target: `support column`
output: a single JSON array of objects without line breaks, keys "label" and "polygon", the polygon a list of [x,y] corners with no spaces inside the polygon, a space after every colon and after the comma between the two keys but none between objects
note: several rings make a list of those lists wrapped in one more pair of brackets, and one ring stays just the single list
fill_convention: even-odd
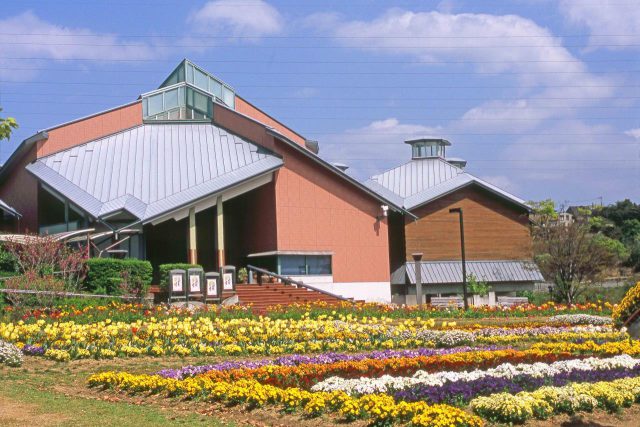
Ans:
[{"label": "support column", "polygon": [[189,236],[188,243],[189,247],[188,250],[188,262],[191,264],[197,264],[197,239],[196,216],[195,207],[191,207],[189,211]]},{"label": "support column", "polygon": [[218,265],[218,269],[225,265],[225,256],[224,233],[224,216],[223,207],[222,196],[217,197],[216,211],[217,219],[216,233],[217,241],[216,254]]}]

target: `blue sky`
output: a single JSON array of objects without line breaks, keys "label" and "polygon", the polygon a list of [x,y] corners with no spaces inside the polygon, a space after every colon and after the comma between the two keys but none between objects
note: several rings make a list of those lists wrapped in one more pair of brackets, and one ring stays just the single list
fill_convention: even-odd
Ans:
[{"label": "blue sky", "polygon": [[468,159],[468,171],[526,199],[554,198],[558,203],[591,203],[601,196],[606,203],[627,197],[640,202],[640,10],[637,0],[512,0],[377,1],[365,0],[308,2],[245,0],[193,1],[164,0],[110,1],[60,0],[53,2],[23,0],[4,4],[0,13],[0,104],[3,114],[16,117],[21,126],[10,142],[0,145],[2,161],[11,153],[19,141],[44,128],[134,100],[141,93],[154,89],[185,56],[230,84],[242,96],[310,139],[318,139],[324,159],[350,164],[349,174],[361,179],[408,161],[411,151],[402,141],[419,136],[445,137],[452,142],[448,155]]}]

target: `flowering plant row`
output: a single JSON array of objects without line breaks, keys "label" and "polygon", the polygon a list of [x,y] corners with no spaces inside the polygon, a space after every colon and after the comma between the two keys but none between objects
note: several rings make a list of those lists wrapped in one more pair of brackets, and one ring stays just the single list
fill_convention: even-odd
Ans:
[{"label": "flowering plant row", "polygon": [[543,377],[521,374],[508,378],[503,377],[497,378],[483,377],[469,382],[449,382],[441,386],[420,385],[396,392],[393,396],[399,401],[425,401],[429,403],[448,403],[458,405],[465,405],[473,398],[501,392],[515,393],[523,391],[532,391],[545,386],[563,386],[570,383],[577,382],[587,383],[612,380],[622,378],[636,377],[640,375],[640,365],[633,368],[619,367],[600,370],[581,370],[560,372],[551,376]]},{"label": "flowering plant row", "polygon": [[194,366],[189,365],[176,369],[167,369],[161,370],[156,374],[167,378],[182,379],[199,375],[211,371],[226,371],[236,369],[254,369],[266,366],[295,366],[305,364],[327,364],[350,361],[361,361],[367,359],[376,359],[409,358],[421,356],[430,356],[482,350],[496,350],[501,348],[493,346],[483,348],[473,347],[459,347],[448,349],[442,349],[422,348],[402,350],[382,350],[356,354],[331,352],[314,355],[295,354],[282,356],[274,359],[268,359],[241,361],[227,361],[215,364]]},{"label": "flowering plant row", "polygon": [[513,380],[517,376],[526,376],[525,380],[551,378],[565,373],[603,371],[620,368],[630,370],[640,365],[640,360],[635,359],[628,355],[620,355],[614,357],[602,359],[598,358],[574,359],[557,361],[549,364],[541,362],[530,364],[523,363],[519,364],[505,363],[485,370],[477,369],[470,371],[440,371],[431,373],[421,370],[409,377],[396,377],[387,375],[377,378],[371,378],[365,377],[353,379],[347,379],[339,377],[331,377],[313,386],[310,390],[329,392],[339,390],[350,394],[361,394],[384,393],[406,389],[411,389],[405,396],[418,401],[416,397],[425,394],[423,386],[431,388],[442,387],[449,383],[476,382],[483,379],[487,385],[499,379]]},{"label": "flowering plant row", "polygon": [[5,364],[12,367],[18,367],[22,365],[23,360],[21,351],[14,345],[0,340],[0,365]]},{"label": "flowering plant row", "polygon": [[587,314],[562,314],[560,315],[556,315],[549,318],[547,322],[554,324],[559,324],[566,325],[564,324],[579,325],[612,325],[612,317],[591,315]]},{"label": "flowering plant row", "polygon": [[188,398],[197,397],[212,401],[218,401],[234,404],[245,404],[252,408],[268,405],[279,405],[284,411],[291,412],[301,409],[309,416],[317,416],[323,413],[336,413],[348,421],[359,419],[369,419],[373,425],[387,425],[397,422],[410,422],[417,427],[480,427],[485,425],[480,418],[448,405],[429,405],[424,402],[409,403],[405,402],[396,403],[391,396],[382,394],[364,396],[357,398],[349,396],[342,392],[327,393],[323,392],[314,393],[296,388],[283,388],[262,384],[254,380],[240,380],[232,383],[216,381],[200,377],[181,380],[161,377],[157,375],[134,375],[127,373],[106,372],[92,375],[88,380],[88,384],[93,387],[113,388],[134,393],[145,392],[184,396]]},{"label": "flowering plant row", "polygon": [[290,304],[286,306],[280,305],[272,306],[267,309],[268,315],[275,318],[299,318],[305,314],[309,314],[314,318],[322,315],[354,313],[360,315],[377,317],[410,318],[420,317],[425,318],[451,318],[455,319],[470,318],[510,318],[517,317],[550,316],[558,314],[578,314],[576,313],[606,315],[610,314],[613,307],[610,303],[604,302],[567,305],[548,302],[540,305],[526,304],[507,307],[495,306],[487,306],[471,307],[467,311],[454,307],[439,307],[427,305],[420,306],[410,306],[374,303],[360,303],[354,304],[346,302],[335,304],[329,304],[325,302],[310,302]]},{"label": "flowering plant row", "polygon": [[470,405],[474,412],[491,421],[510,423],[522,423],[532,418],[545,419],[554,414],[561,413],[572,414],[581,411],[589,412],[596,408],[601,408],[613,412],[640,401],[640,377],[619,379],[612,381],[604,381],[591,384],[587,383],[575,383],[560,387],[544,387],[532,392],[521,392],[516,394],[502,393],[476,398],[471,401]]},{"label": "flowering plant row", "polygon": [[459,371],[475,368],[487,368],[503,363],[530,363],[548,361],[567,360],[575,357],[572,353],[551,351],[505,349],[491,351],[483,350],[428,356],[382,359],[367,359],[356,361],[343,361],[326,364],[303,364],[295,366],[265,366],[253,369],[235,369],[224,371],[210,371],[197,377],[206,378],[215,381],[236,381],[242,379],[255,379],[261,383],[287,387],[291,386],[309,388],[315,384],[331,376],[338,376],[344,378],[359,378],[363,376],[374,378],[384,375],[405,376],[412,375],[418,371],[435,372],[447,369]]},{"label": "flowering plant row", "polygon": [[570,341],[627,339],[625,334],[608,332],[606,327],[549,327],[516,329],[486,328],[471,331],[459,330],[432,330],[436,323],[431,319],[415,319],[399,322],[389,318],[363,318],[346,321],[305,319],[301,320],[244,319],[176,318],[157,319],[153,317],[146,320],[138,320],[130,323],[107,320],[90,324],[79,324],[72,321],[49,324],[42,319],[34,323],[0,323],[0,338],[13,343],[28,354],[40,354],[56,360],[64,360],[93,357],[98,358],[131,357],[142,355],[160,356],[169,355],[187,356],[192,355],[277,354],[329,351],[359,351],[424,347],[452,347],[476,343],[517,345],[527,339],[538,341]]},{"label": "flowering plant row", "polygon": [[612,313],[612,318],[617,326],[621,326],[640,309],[640,281],[635,286],[630,289],[620,303],[614,309]]}]

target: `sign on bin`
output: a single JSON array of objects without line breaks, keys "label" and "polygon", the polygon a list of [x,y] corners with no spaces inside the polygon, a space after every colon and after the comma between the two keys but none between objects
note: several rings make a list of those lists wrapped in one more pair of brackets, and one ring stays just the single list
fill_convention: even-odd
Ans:
[{"label": "sign on bin", "polygon": [[190,275],[189,279],[190,281],[190,293],[199,293],[201,292],[201,288],[200,275],[195,274],[197,275]]},{"label": "sign on bin", "polygon": [[182,293],[184,292],[183,275],[179,274],[176,274],[172,276],[172,292],[175,293]]},{"label": "sign on bin", "polygon": [[233,282],[233,274],[231,273],[224,273],[223,276],[223,289],[226,290],[232,290],[234,289]]},{"label": "sign on bin", "polygon": [[208,278],[206,279],[207,291],[207,296],[216,297],[218,296],[218,279],[216,278]]}]

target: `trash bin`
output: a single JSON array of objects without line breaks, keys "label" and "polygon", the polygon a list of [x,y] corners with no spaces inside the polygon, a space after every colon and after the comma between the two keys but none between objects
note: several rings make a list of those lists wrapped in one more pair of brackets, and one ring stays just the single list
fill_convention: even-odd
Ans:
[{"label": "trash bin", "polygon": [[216,301],[221,299],[221,285],[220,274],[216,272],[207,272],[205,275],[205,301]]},{"label": "trash bin", "polygon": [[236,270],[235,266],[226,265],[221,268],[222,284],[222,292],[236,291]]},{"label": "trash bin", "polygon": [[188,300],[204,300],[205,294],[203,287],[204,279],[204,271],[200,268],[191,268],[187,270],[188,287],[187,288]]},{"label": "trash bin", "polygon": [[186,278],[187,274],[185,270],[178,269],[174,269],[169,271],[168,276],[168,304],[176,300],[186,300]]}]

